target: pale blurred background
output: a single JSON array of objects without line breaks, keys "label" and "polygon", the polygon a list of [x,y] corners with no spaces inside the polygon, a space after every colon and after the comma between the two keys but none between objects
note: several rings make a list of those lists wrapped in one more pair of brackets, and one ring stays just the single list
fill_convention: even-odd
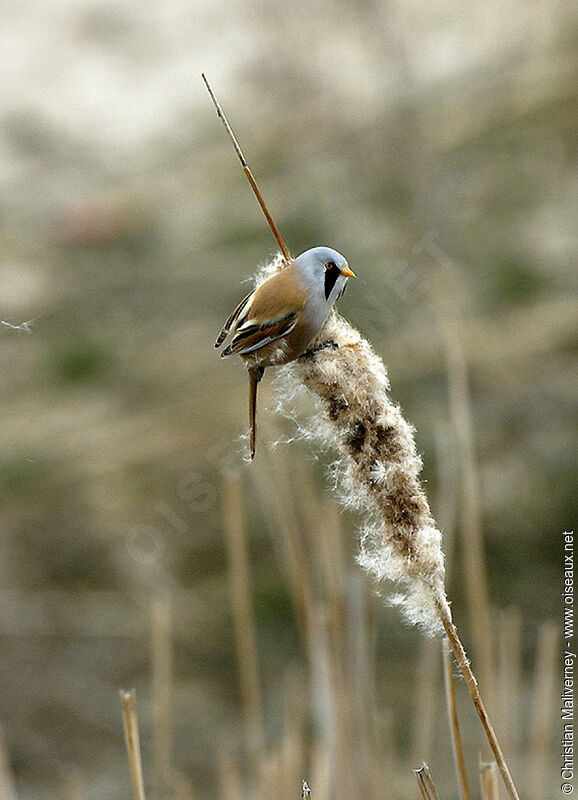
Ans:
[{"label": "pale blurred background", "polygon": [[[254,477],[271,456],[270,441],[293,430],[275,415],[269,378],[262,383],[259,465],[244,466],[239,438],[246,428],[246,380],[241,363],[219,361],[212,346],[221,322],[247,290],[246,280],[276,247],[202,84],[200,72],[207,71],[292,253],[326,243],[344,253],[357,274],[339,308],[370,340],[389,368],[393,395],[415,426],[430,498],[443,526],[452,529],[456,494],[444,330],[454,325],[468,371],[491,607],[518,609],[522,615],[524,666],[531,669],[539,623],[560,616],[561,531],[573,527],[577,433],[575,424],[577,315],[576,274],[576,21],[572,2],[523,0],[356,2],[199,2],[195,0],[4,0],[0,4],[0,360],[0,724],[20,798],[118,798],[130,795],[116,690],[135,685],[140,696],[145,760],[150,751],[150,605],[156,594],[171,594],[175,635],[174,761],[201,797],[218,797],[219,758],[234,752],[241,734],[221,504],[223,470],[239,467],[245,488],[264,691],[274,741],[278,679],[301,647],[272,532],[259,508]],[[400,750],[404,749],[403,689],[386,678],[413,681],[412,666],[422,638],[383,608],[384,707],[393,709]],[[303,470],[327,503],[326,483],[310,446],[282,443],[273,456]],[[454,569],[448,586],[458,618],[465,617],[460,569]],[[355,522],[344,517],[351,571],[355,573]]]}]

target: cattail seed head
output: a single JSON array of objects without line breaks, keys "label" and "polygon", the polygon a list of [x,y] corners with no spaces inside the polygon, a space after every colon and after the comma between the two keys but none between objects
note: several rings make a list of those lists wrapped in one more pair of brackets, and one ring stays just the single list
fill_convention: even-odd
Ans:
[{"label": "cattail seed head", "polygon": [[[380,581],[388,579],[396,583],[400,591],[388,600],[400,607],[407,619],[432,635],[442,631],[438,609],[440,597],[445,599],[444,580],[444,560],[441,548],[441,534],[436,526],[418,476],[423,463],[416,451],[413,430],[388,395],[389,384],[384,364],[357,330],[333,311],[321,333],[302,357],[276,370],[280,411],[290,414],[294,399],[305,389],[318,398],[308,421],[298,423],[303,437],[314,439],[330,450],[337,451],[338,457],[330,469],[343,504],[362,512],[360,564]],[[278,259],[264,271],[269,274],[279,267]]]}]

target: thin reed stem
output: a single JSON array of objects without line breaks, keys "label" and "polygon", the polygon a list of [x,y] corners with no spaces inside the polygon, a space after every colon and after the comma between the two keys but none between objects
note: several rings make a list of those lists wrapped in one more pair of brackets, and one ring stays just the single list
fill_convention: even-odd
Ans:
[{"label": "thin reed stem", "polygon": [[256,181],[241,149],[237,139],[217,99],[209,82],[204,73],[202,73],[202,77],[205,84],[216,109],[218,116],[222,121],[231,140],[244,172],[247,178],[279,246],[283,254],[286,261],[290,261],[291,257],[288,249],[267,206]]},{"label": "thin reed stem", "polygon": [[[480,780],[482,800],[500,800],[499,791],[499,782],[497,764],[494,762],[480,764]],[[542,795],[535,795],[538,797]]]},{"label": "thin reed stem", "polygon": [[453,664],[450,651],[446,641],[442,641],[442,654],[444,670],[444,679],[446,702],[455,764],[461,800],[472,800],[468,782],[461,734],[458,715],[455,688],[452,672]]},{"label": "thin reed stem", "polygon": [[438,643],[435,639],[423,640],[419,659],[416,680],[414,710],[415,719],[413,727],[414,731],[412,746],[413,762],[417,764],[421,760],[428,762],[431,757],[431,752],[434,735],[433,733],[438,693],[439,674],[438,669]]},{"label": "thin reed stem", "polygon": [[430,771],[428,765],[424,762],[421,767],[415,770],[414,771],[419,789],[422,796],[423,800],[440,800]]},{"label": "thin reed stem", "polygon": [[477,680],[473,672],[451,616],[447,599],[445,597],[435,599],[441,621],[460,670],[464,678],[473,703],[480,720],[499,769],[510,800],[519,800],[519,796],[507,765],[499,742],[488,714],[480,693]]},{"label": "thin reed stem", "polygon": [[120,694],[122,710],[124,730],[132,784],[134,800],[145,800],[144,784],[142,767],[136,699],[136,691],[133,689],[129,691],[120,690]]},{"label": "thin reed stem", "polygon": [[292,475],[286,463],[282,463],[279,459],[270,458],[269,460],[261,459],[259,464],[255,464],[256,469],[252,469],[251,473],[262,510],[266,514],[270,530],[276,532],[274,545],[282,549],[281,560],[285,566],[292,593],[292,597],[296,607],[297,620],[302,632],[306,633],[308,620],[313,606],[311,567],[300,535],[301,531],[294,501],[289,491],[280,491],[278,487],[289,487],[292,483]]}]

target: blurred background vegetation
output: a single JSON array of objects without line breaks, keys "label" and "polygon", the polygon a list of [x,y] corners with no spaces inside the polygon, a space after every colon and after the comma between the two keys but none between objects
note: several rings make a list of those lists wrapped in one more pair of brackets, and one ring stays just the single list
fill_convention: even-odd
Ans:
[{"label": "blurred background vegetation", "polygon": [[[242,735],[222,512],[223,472],[241,470],[268,736],[274,742],[279,723],[279,678],[305,655],[262,486],[271,458],[281,464],[291,489],[303,474],[322,507],[331,506],[319,454],[303,444],[268,445],[294,430],[275,416],[270,380],[263,381],[258,463],[244,465],[239,437],[246,428],[247,383],[241,363],[220,362],[211,345],[221,323],[247,289],[245,281],[276,248],[202,84],[199,72],[207,71],[292,253],[327,243],[345,254],[358,275],[339,307],[385,358],[394,396],[416,427],[430,501],[448,533],[457,527],[460,482],[448,389],[447,329],[453,330],[468,372],[477,475],[491,607],[521,613],[523,669],[532,670],[539,624],[560,614],[561,531],[573,527],[577,433],[575,424],[577,311],[576,276],[576,33],[573,3],[490,0],[482,4],[408,2],[199,2],[195,0],[33,0],[1,3],[0,207],[0,394],[0,724],[20,797],[72,797],[117,798],[130,793],[116,690],[136,684],[140,696],[145,762],[151,736],[150,628],[151,598],[171,594],[174,632],[174,760],[201,797],[217,797],[219,758],[237,751]],[[420,634],[404,628],[394,612],[381,605],[375,609],[381,707],[391,710],[399,750],[404,752]],[[448,588],[468,643],[462,572],[456,560]],[[342,517],[351,581],[357,581],[355,520]],[[446,553],[460,559],[460,545],[448,534]]]}]

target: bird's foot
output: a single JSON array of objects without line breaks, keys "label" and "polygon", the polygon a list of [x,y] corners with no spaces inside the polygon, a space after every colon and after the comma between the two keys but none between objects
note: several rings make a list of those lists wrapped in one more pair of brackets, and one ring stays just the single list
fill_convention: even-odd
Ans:
[{"label": "bird's foot", "polygon": [[333,340],[328,340],[316,346],[305,351],[300,358],[307,359],[313,359],[317,353],[327,349],[332,349],[334,350],[339,349],[339,344]]}]

